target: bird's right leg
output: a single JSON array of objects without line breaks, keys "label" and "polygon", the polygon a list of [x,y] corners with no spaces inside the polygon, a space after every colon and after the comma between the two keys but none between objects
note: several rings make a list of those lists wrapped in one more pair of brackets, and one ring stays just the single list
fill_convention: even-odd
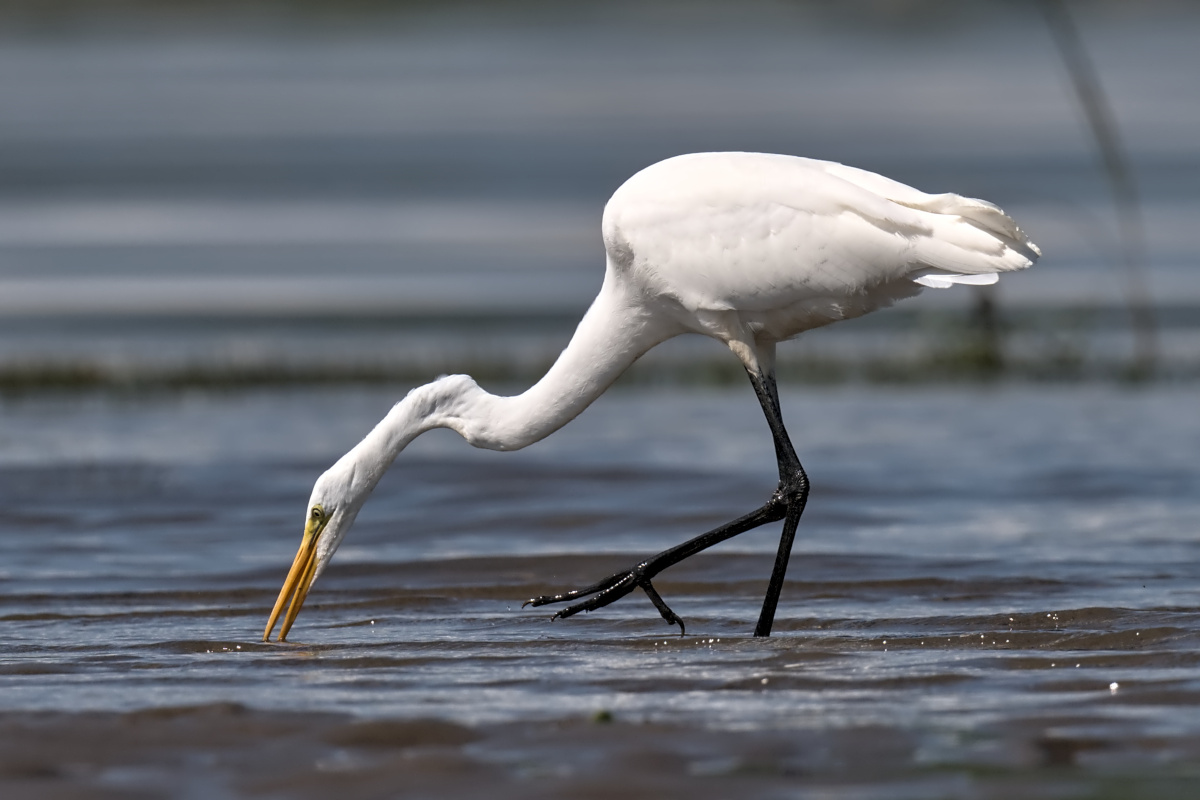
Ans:
[{"label": "bird's right leg", "polygon": [[764,412],[774,440],[779,472],[779,483],[773,499],[782,504],[785,510],[784,523],[776,558],[754,635],[758,637],[769,637],[784,581],[797,526],[806,505],[810,487],[807,475],[800,462],[784,426],[774,371],[758,372],[748,367],[747,372]]}]

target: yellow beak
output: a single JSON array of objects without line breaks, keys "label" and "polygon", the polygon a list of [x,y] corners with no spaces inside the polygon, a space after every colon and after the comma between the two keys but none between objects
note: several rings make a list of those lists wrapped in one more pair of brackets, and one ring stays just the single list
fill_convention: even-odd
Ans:
[{"label": "yellow beak", "polygon": [[290,596],[291,600],[278,637],[279,642],[284,641],[302,606],[313,581],[317,562],[316,555],[316,544],[326,519],[316,520],[310,518],[307,522],[300,547],[269,618],[262,640],[267,641],[286,602]]}]

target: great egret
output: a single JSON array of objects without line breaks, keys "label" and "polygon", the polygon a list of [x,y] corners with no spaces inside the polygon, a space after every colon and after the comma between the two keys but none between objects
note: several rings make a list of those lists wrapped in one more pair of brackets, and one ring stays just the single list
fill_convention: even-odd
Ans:
[{"label": "great egret", "polygon": [[647,167],[627,180],[607,203],[601,224],[607,265],[601,289],[566,348],[543,378],[523,394],[504,398],[484,391],[467,375],[449,375],[410,391],[368,435],[317,479],[307,507],[302,542],[262,637],[267,640],[286,602],[291,599],[278,639],[284,641],[315,579],[322,573],[366,499],[398,454],[419,434],[441,426],[456,431],[474,447],[516,451],[546,437],[580,414],[640,356],[662,341],[687,332],[708,335],[726,344],[744,365],[773,436],[779,472],[779,486],[761,508],[582,589],[532,598],[527,606],[580,600],[554,614],[556,618],[604,607],[640,586],[667,622],[685,628],[650,583],[657,574],[691,555],[765,523],[784,519],[783,532],[755,635],[770,634],[796,528],[808,497],[809,483],[783,424],[774,373],[776,344],[803,331],[870,312],[928,288],[993,284],[1001,273],[1030,267],[1041,253],[1008,216],[993,204],[952,194],[930,195],[873,173],[835,163],[781,155],[731,152],[681,155]]}]

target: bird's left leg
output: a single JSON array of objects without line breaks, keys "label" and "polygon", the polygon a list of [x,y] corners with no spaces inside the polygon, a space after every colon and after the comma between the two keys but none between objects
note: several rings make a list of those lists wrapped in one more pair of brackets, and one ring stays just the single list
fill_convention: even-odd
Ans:
[{"label": "bird's left leg", "polygon": [[591,611],[608,605],[632,592],[636,588],[642,588],[667,623],[679,625],[682,636],[685,630],[684,623],[665,603],[652,585],[651,580],[667,568],[714,545],[764,524],[785,518],[787,511],[778,492],[768,502],[758,509],[742,517],[658,554],[639,563],[629,570],[616,573],[588,587],[555,595],[544,595],[527,600],[523,605],[539,606],[584,598],[588,598],[556,612],[554,618],[566,618],[583,611]]}]

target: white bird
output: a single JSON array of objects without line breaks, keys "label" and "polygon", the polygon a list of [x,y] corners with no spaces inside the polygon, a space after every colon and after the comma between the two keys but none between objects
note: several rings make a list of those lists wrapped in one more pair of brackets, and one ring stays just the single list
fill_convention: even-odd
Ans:
[{"label": "white bird", "polygon": [[774,374],[776,344],[807,330],[868,313],[928,288],[993,284],[1001,273],[1030,267],[1041,253],[1009,217],[990,203],[953,194],[930,195],[876,174],[831,162],[781,155],[733,152],[681,155],[650,166],[628,179],[605,205],[602,227],[607,266],[601,289],[568,345],[544,377],[522,395],[490,395],[466,375],[449,375],[410,391],[368,435],[317,479],[308,504],[302,543],[266,626],[266,642],[287,600],[292,598],[278,638],[283,642],[316,578],[323,572],[366,499],[399,453],[418,435],[435,428],[452,428],[474,447],[516,451],[549,436],[587,408],[639,357],[664,340],[686,333],[705,334],[727,345],[745,367],[773,436],[779,471],[779,486],[761,508],[583,589],[530,599],[532,606],[586,598],[556,613],[556,618],[602,607],[641,587],[668,623],[683,625],[654,589],[651,580],[663,570],[700,551],[767,522],[786,520],[755,636],[770,634],[795,531],[808,496],[809,482],[783,425]]}]

